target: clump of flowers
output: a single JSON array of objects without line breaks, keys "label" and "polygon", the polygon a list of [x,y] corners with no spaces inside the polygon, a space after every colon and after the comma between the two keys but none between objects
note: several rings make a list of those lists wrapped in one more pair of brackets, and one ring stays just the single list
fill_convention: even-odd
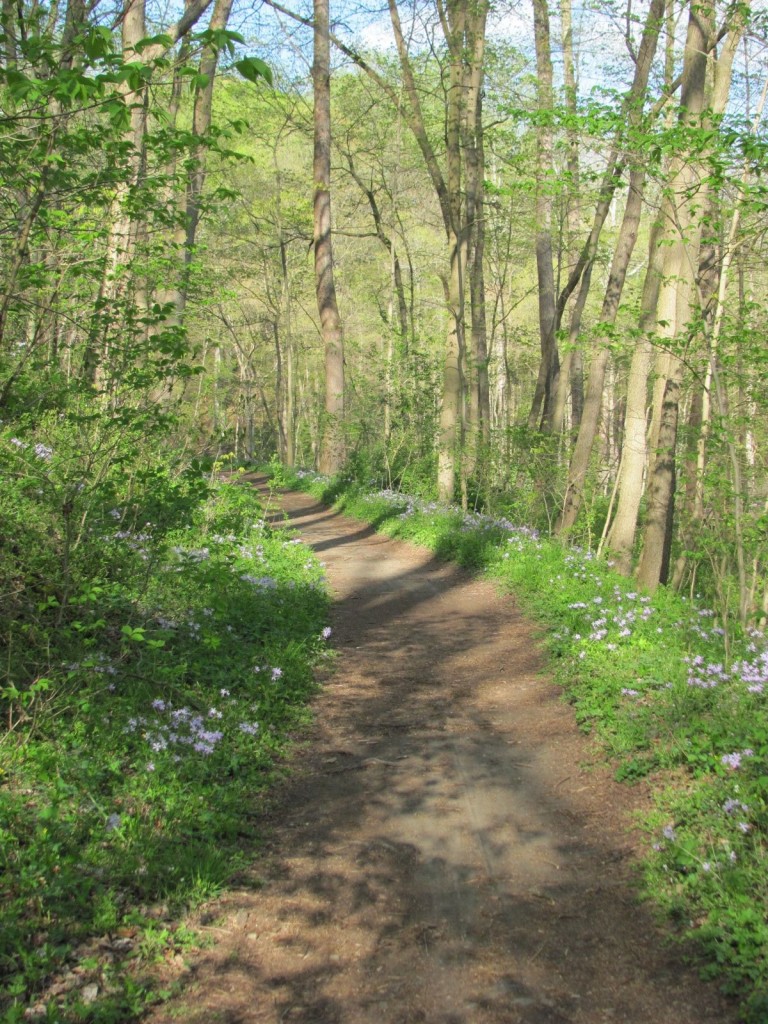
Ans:
[{"label": "clump of flowers", "polygon": [[721,757],[721,763],[731,771],[735,771],[742,767],[743,759],[754,757],[754,752],[750,747],[745,749],[726,754]]},{"label": "clump of flowers", "polygon": [[225,712],[214,706],[209,707],[205,713],[195,711],[188,706],[174,707],[172,703],[159,698],[154,699],[150,704],[151,711],[147,715],[132,717],[126,727],[126,732],[139,734],[153,754],[171,752],[174,761],[180,761],[184,755],[188,756],[196,754],[206,758],[212,755],[226,738],[227,731],[233,735],[235,731],[252,736],[259,732],[259,723],[244,717],[242,710],[227,688],[220,688],[220,695],[228,699],[226,715],[226,725],[212,726],[225,718]]}]

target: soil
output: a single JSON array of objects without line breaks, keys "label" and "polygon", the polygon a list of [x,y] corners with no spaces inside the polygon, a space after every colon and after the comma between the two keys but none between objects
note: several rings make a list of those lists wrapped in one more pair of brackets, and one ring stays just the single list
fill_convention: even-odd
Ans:
[{"label": "soil", "polygon": [[212,944],[191,958],[179,998],[150,1013],[150,1023],[304,1024],[730,1024],[739,1018],[734,1008],[685,964],[635,894],[639,837],[632,816],[650,800],[647,787],[619,784],[574,722],[572,712],[545,673],[536,629],[490,584],[409,544],[393,541],[301,494],[283,493],[272,500],[325,564],[334,599],[331,622],[337,657],[314,704],[315,723],[296,751],[294,768],[264,816],[265,845],[244,885],[206,909],[202,925]]}]

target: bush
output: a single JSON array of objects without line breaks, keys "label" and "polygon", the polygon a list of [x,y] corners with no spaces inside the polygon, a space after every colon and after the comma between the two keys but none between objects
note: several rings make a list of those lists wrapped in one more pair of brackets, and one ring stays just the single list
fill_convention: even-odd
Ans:
[{"label": "bush", "polygon": [[[72,959],[86,965],[80,979],[96,978],[107,997],[103,1009],[126,1021],[150,998],[139,973],[152,950],[174,948],[185,934],[173,917],[217,893],[251,856],[257,840],[258,797],[272,782],[293,731],[306,721],[306,701],[314,689],[312,666],[324,647],[323,626],[327,602],[320,565],[292,536],[269,529],[252,489],[235,483],[212,487],[190,471],[171,474],[148,462],[140,473],[104,473],[97,485],[90,476],[80,491],[70,487],[76,461],[51,453],[9,444],[5,454],[17,474],[3,504],[4,519],[16,532],[4,555],[19,584],[3,610],[2,627],[13,651],[0,692],[7,729],[0,748],[0,999],[10,1021],[20,1019],[36,991],[55,1009],[56,1019],[76,1019],[77,990],[65,996],[51,983]],[[49,551],[42,541],[46,522],[66,523],[75,516],[58,508],[60,494],[73,492],[79,530],[59,533]],[[98,937],[121,932],[128,937],[112,967],[98,955]]]}]

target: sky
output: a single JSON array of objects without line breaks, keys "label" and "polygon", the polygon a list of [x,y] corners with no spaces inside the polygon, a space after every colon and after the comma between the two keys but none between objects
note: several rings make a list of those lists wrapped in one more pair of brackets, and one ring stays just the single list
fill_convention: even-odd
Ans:
[{"label": "sky", "polygon": [[[583,4],[575,0],[573,16],[581,88],[587,91],[594,85],[607,84],[615,88],[622,88],[631,70],[623,35],[624,24],[595,11],[590,0]],[[307,73],[311,64],[311,34],[263,5],[255,8],[246,0],[245,5],[235,19],[235,28],[239,20],[245,34],[258,36],[266,50],[258,55],[269,61],[271,55],[298,77]],[[355,0],[331,0],[331,17],[334,31],[347,43],[368,52],[394,53],[394,43],[388,9],[385,3],[360,3]],[[509,42],[529,60],[531,73],[535,72],[532,0],[503,0],[494,4],[488,27],[488,39]],[[425,38],[423,24],[434,23],[434,0],[416,0],[417,20],[412,19],[413,3],[401,3],[401,20],[414,34],[414,39]],[[561,66],[558,19],[555,13],[552,18],[552,48],[556,76]],[[311,4],[306,0],[280,1],[311,18]],[[634,16],[644,17],[645,0],[641,0],[641,7]]]},{"label": "sky", "polygon": [[[607,88],[620,91],[627,87],[633,70],[624,38],[625,26],[621,0],[572,0],[580,96],[587,97],[593,89]],[[265,60],[278,72],[278,79],[307,83],[312,59],[312,32],[284,16],[278,15],[261,0],[236,0],[230,26],[248,39],[248,51]],[[333,27],[339,36],[352,46],[368,52],[395,53],[387,0],[330,0]],[[535,74],[532,0],[493,0],[487,38],[509,42],[526,59],[531,74]],[[753,39],[737,60],[734,93],[736,105],[743,108],[746,93],[741,82],[745,66],[749,66],[753,77],[751,93],[757,97],[768,72],[768,49],[764,43]],[[414,39],[424,38],[424,24],[431,24],[435,30],[435,0],[399,0],[403,27],[416,25]],[[553,60],[557,79],[562,75],[558,10],[560,0],[550,0]],[[168,23],[183,0],[156,0],[159,24]],[[637,39],[649,0],[623,0],[632,4],[633,32]],[[309,19],[312,14],[312,0],[280,0]],[[754,0],[753,8],[764,12],[768,23],[768,0]],[[349,59],[337,56],[338,66],[349,66]],[[682,17],[679,30],[683,34],[686,19]]]}]

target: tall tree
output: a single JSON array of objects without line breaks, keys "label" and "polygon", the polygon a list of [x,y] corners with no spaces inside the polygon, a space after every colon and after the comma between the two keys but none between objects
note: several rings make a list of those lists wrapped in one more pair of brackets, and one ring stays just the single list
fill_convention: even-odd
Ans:
[{"label": "tall tree", "polygon": [[[557,528],[559,532],[569,530],[576,520],[582,499],[583,488],[602,411],[603,391],[610,354],[610,337],[605,335],[600,338],[590,366],[583,415],[570,465],[564,501]],[[616,243],[600,316],[600,323],[609,327],[614,324],[618,313],[630,259],[637,237],[643,205],[646,161],[643,153],[636,150],[630,156],[630,180],[624,214]],[[637,133],[642,121],[644,103],[664,10],[664,0],[652,0],[636,62],[635,76],[626,103],[630,131]]]},{"label": "tall tree", "polygon": [[[186,303],[189,286],[189,275],[200,218],[200,206],[206,175],[206,136],[211,126],[214,86],[220,51],[220,47],[211,43],[203,45],[195,94],[192,121],[192,133],[197,141],[188,161],[188,169],[182,213],[175,240],[182,253],[182,269],[178,286],[167,298],[174,303],[178,316],[182,316]],[[208,27],[211,32],[219,34],[226,29],[231,11],[233,0],[215,0]]]},{"label": "tall tree", "polygon": [[533,0],[533,6],[537,77],[536,178],[536,236],[535,240],[540,348],[539,372],[528,421],[529,427],[534,430],[541,420],[542,427],[548,431],[551,427],[556,389],[556,382],[560,367],[557,343],[557,316],[552,236],[554,160],[554,130],[552,122],[554,98],[549,11],[547,0]]},{"label": "tall tree", "polygon": [[[475,220],[478,210],[480,159],[476,147],[484,66],[485,34],[488,9],[488,0],[449,0],[444,4],[438,0],[438,13],[448,52],[449,65],[445,115],[446,159],[443,173],[425,123],[414,71],[402,27],[396,0],[389,0],[389,8],[409,105],[409,123],[423,156],[440,205],[448,248],[448,269],[442,280],[450,319],[446,341],[438,447],[438,496],[445,501],[453,500],[456,485],[458,456],[461,442],[461,419],[463,391],[462,364],[465,358],[465,293],[470,240],[475,236]],[[485,313],[477,309],[473,332],[477,338],[484,337],[484,327],[480,328],[479,319]],[[462,190],[467,185],[474,202],[466,203]],[[487,377],[479,378],[481,385],[487,386]],[[481,407],[488,407],[485,397],[479,403]]]},{"label": "tall tree", "polygon": [[[124,147],[128,155],[126,172],[115,191],[112,205],[103,274],[99,296],[91,323],[83,360],[83,372],[86,379],[94,381],[108,344],[101,310],[125,299],[144,307],[148,306],[147,281],[127,271],[146,226],[143,205],[139,194],[146,175],[147,163],[146,139],[150,99],[148,78],[138,70],[136,74],[121,77],[116,88],[129,112],[129,124],[123,134]],[[189,0],[180,18],[163,33],[147,40],[146,0],[125,0],[121,18],[122,59],[128,66],[149,67],[166,56],[172,47],[189,34],[214,0]]]},{"label": "tall tree", "polygon": [[[448,264],[442,280],[449,321],[446,337],[438,444],[437,490],[441,500],[452,501],[456,487],[463,434],[466,293],[471,241],[478,239],[474,225],[481,207],[481,152],[478,145],[486,35],[489,0],[436,0],[437,14],[446,46],[448,63],[444,118],[445,159],[443,165],[424,116],[417,76],[402,23],[397,0],[387,0],[406,96],[403,113],[418,145],[438,201],[447,240]],[[400,93],[367,59],[333,35],[334,44],[376,82],[395,107],[400,106]],[[484,304],[476,309],[472,331],[481,353],[484,330],[480,322],[484,314]],[[275,0],[265,0],[271,7],[307,26],[309,21]],[[477,372],[478,387],[487,389],[487,375]],[[478,398],[478,408],[490,408],[487,395]],[[476,359],[479,369],[485,361],[481,356]],[[464,190],[468,187],[471,194],[469,203]]]},{"label": "tall tree", "polygon": [[666,581],[670,564],[676,483],[676,454],[680,400],[684,368],[683,355],[697,316],[695,287],[703,225],[701,213],[707,208],[706,195],[710,186],[707,160],[709,148],[696,138],[711,131],[713,118],[723,114],[729,93],[733,60],[744,25],[744,10],[729,11],[730,21],[721,54],[714,64],[712,93],[707,96],[707,66],[718,38],[713,4],[690,4],[678,122],[683,144],[672,159],[662,210],[665,222],[665,251],[657,319],[657,333],[668,348],[662,378],[663,390],[661,401],[654,408],[657,444],[648,490],[649,503],[637,580],[649,590]]},{"label": "tall tree", "polygon": [[331,105],[330,72],[329,0],[314,0],[314,59],[312,69],[314,93],[314,259],[316,294],[325,354],[325,420],[319,460],[320,472],[331,474],[338,472],[343,464],[344,452],[342,429],[344,414],[344,354],[342,325],[338,307],[334,278],[330,184],[331,170]]}]

